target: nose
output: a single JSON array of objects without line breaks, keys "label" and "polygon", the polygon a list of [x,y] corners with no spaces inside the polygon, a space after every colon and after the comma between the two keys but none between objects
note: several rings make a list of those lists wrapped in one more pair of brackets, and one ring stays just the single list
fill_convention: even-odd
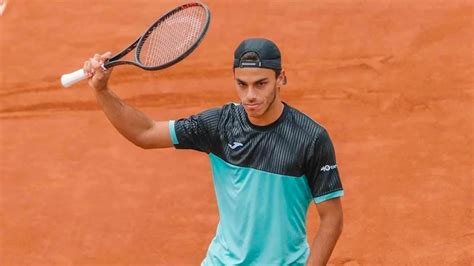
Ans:
[{"label": "nose", "polygon": [[250,85],[247,91],[246,97],[248,102],[254,102],[256,100],[257,96],[255,89],[251,86]]}]

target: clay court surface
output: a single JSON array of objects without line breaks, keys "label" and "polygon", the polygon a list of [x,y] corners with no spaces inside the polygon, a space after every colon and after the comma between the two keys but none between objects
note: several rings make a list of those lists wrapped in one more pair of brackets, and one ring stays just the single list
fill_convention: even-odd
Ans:
[{"label": "clay court surface", "polygon": [[[284,100],[326,126],[332,137],[346,194],[343,198],[346,225],[330,261],[330,265],[472,265],[474,245],[473,194],[474,3],[470,1],[316,1],[208,1],[213,17],[209,33],[197,50],[186,60],[164,71],[147,72],[131,67],[116,67],[110,86],[129,103],[158,120],[176,119],[238,99],[234,91],[231,67],[233,50],[243,38],[261,36],[273,39],[281,48],[289,83],[283,90]],[[0,63],[1,195],[0,265],[199,265],[215,232],[219,218],[207,155],[192,151],[141,150],[120,136],[97,107],[93,94],[85,82],[70,89],[61,89],[59,75],[76,69],[95,52],[118,51],[127,45],[159,15],[182,2],[174,1],[10,0],[0,22]],[[313,203],[308,214],[308,238],[312,242],[318,225],[318,216]]]}]

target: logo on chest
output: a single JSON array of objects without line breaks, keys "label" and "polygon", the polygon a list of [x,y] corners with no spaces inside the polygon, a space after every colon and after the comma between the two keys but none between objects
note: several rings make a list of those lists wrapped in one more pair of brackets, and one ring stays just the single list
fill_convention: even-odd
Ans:
[{"label": "logo on chest", "polygon": [[239,148],[237,147],[242,147],[243,145],[242,143],[238,142],[233,142],[233,144],[228,143],[230,144],[227,145],[233,150]]}]

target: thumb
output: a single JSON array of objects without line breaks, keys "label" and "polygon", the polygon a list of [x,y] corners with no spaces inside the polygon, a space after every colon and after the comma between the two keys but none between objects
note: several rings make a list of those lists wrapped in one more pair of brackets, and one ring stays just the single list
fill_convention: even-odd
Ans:
[{"label": "thumb", "polygon": [[[100,65],[103,66],[106,61],[111,58],[111,53],[110,51],[105,53],[104,52],[101,56],[100,54],[99,61]],[[106,76],[110,75],[112,68],[106,68],[102,67],[102,69],[101,69]]]},{"label": "thumb", "polygon": [[104,62],[111,57],[111,52],[109,51],[109,52],[104,53],[100,56],[100,60],[102,64]]}]

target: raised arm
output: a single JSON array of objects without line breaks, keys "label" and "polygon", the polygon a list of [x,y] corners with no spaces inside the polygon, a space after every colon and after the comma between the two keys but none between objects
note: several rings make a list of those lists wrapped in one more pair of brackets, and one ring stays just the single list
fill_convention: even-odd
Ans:
[{"label": "raised arm", "polygon": [[108,81],[113,69],[103,70],[101,67],[102,63],[111,56],[110,52],[101,55],[97,54],[92,58],[88,60],[84,63],[84,71],[89,75],[89,86],[94,89],[95,95],[98,103],[112,124],[123,136],[136,145],[144,149],[172,147],[173,146],[169,131],[168,121],[154,121],[142,112],[128,105],[123,101],[114,93],[108,87]]}]

